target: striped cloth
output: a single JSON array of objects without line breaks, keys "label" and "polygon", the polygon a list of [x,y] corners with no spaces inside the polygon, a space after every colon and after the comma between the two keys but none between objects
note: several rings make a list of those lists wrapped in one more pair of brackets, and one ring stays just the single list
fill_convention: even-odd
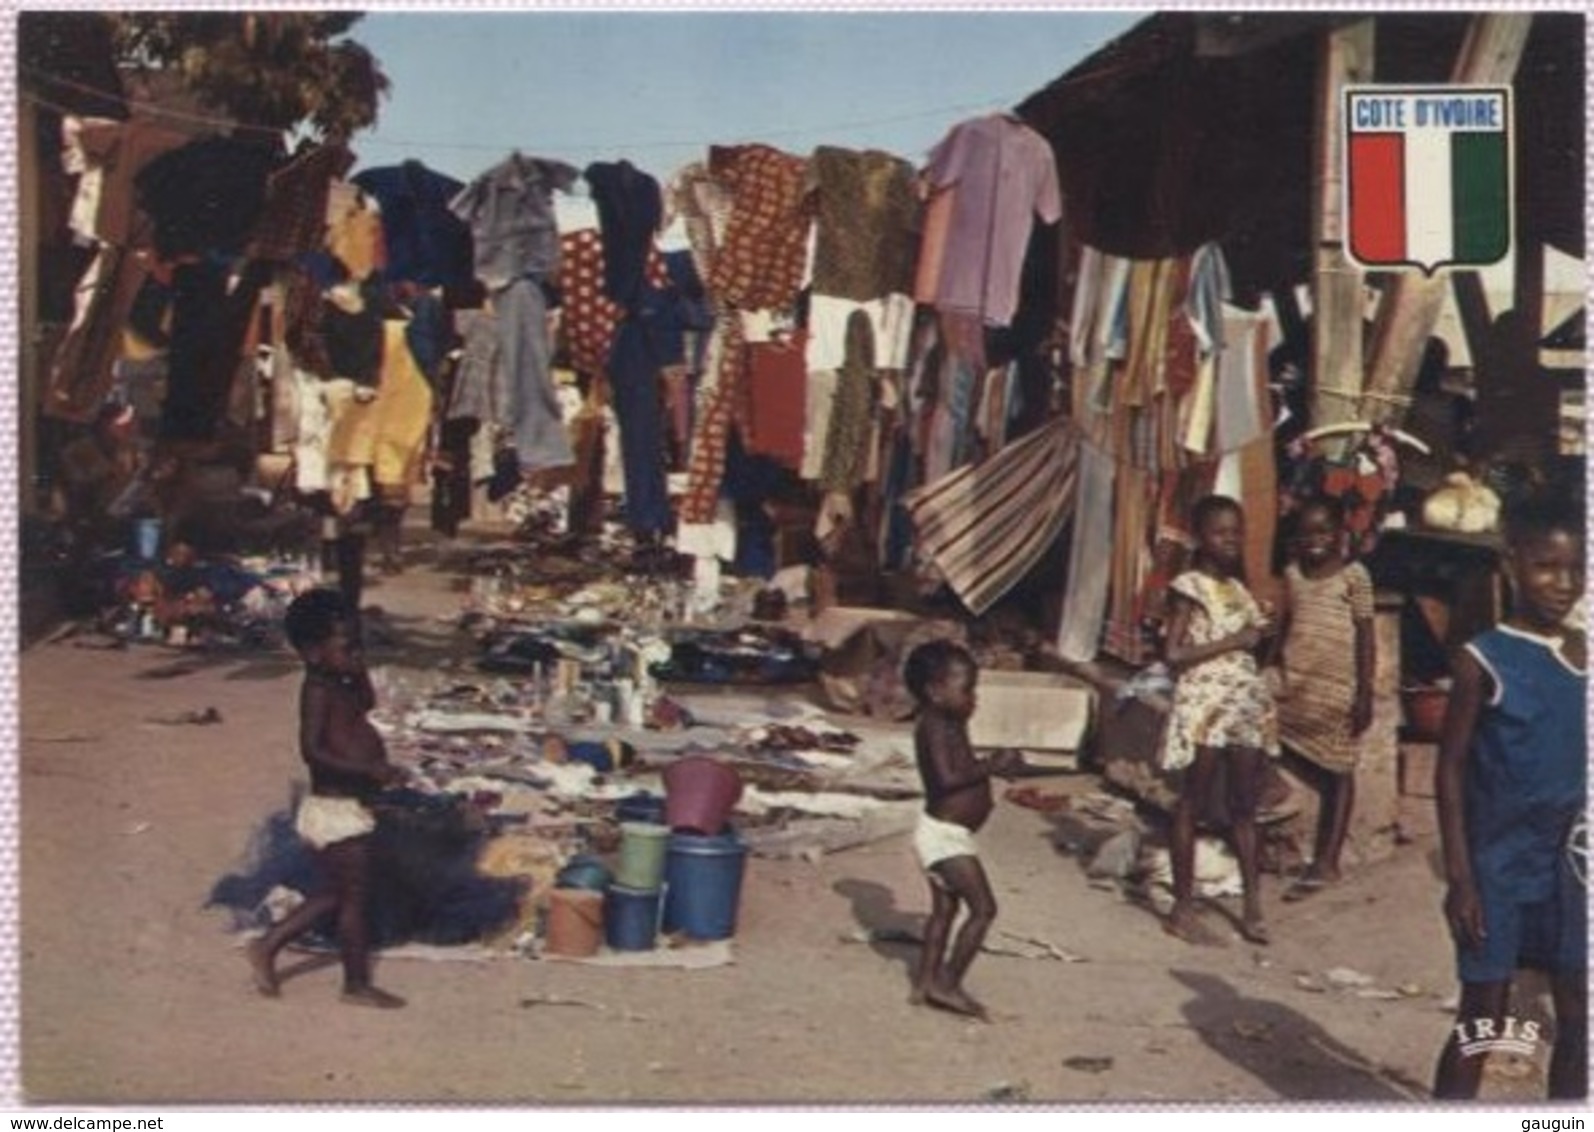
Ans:
[{"label": "striped cloth", "polygon": [[973,614],[983,613],[1028,573],[1049,547],[1073,514],[1078,471],[1078,437],[1068,420],[1061,418],[1005,447],[981,463],[962,467],[904,496],[904,504],[916,528],[919,549],[935,563],[950,586]]}]

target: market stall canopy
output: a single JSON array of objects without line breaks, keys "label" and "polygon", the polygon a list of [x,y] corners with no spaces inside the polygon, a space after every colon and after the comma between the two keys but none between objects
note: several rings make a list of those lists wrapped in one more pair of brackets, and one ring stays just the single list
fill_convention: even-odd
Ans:
[{"label": "market stall canopy", "polygon": [[[1309,277],[1312,253],[1312,178],[1319,64],[1323,33],[1368,17],[1360,13],[1232,13],[1174,12],[1154,15],[1021,103],[1016,113],[1049,139],[1057,156],[1069,223],[1085,242],[1112,254],[1144,259],[1184,255],[1210,240],[1221,240],[1239,293],[1290,285]],[[1518,214],[1532,214],[1540,236],[1579,258],[1584,253],[1584,15],[1577,13],[1536,13],[1515,83]],[[1468,13],[1376,15],[1374,80],[1389,83],[1446,82],[1471,17]]]}]

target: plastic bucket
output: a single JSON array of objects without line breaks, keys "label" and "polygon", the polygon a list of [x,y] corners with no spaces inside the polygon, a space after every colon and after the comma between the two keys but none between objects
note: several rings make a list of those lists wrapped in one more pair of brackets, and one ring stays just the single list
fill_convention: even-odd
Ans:
[{"label": "plastic bucket", "polygon": [[660,823],[628,822],[621,825],[622,841],[619,861],[614,876],[615,883],[622,887],[646,890],[656,890],[664,878],[669,829]]},{"label": "plastic bucket", "polygon": [[701,756],[689,756],[669,765],[662,774],[666,790],[666,821],[671,829],[711,836],[721,834],[742,792],[742,781],[734,769],[714,759]]},{"label": "plastic bucket", "polygon": [[543,947],[550,954],[579,957],[590,956],[596,953],[603,938],[604,897],[602,893],[583,889],[556,889],[549,893],[548,913]]},{"label": "plastic bucket", "polygon": [[641,889],[616,884],[610,886],[606,893],[604,913],[604,933],[607,946],[616,951],[642,951],[654,948],[659,927],[664,893],[659,888]]},{"label": "plastic bucket", "polygon": [[600,892],[611,882],[612,875],[609,869],[598,859],[589,855],[583,854],[575,857],[560,870],[556,877],[555,886],[560,889],[579,889]]},{"label": "plastic bucket", "polygon": [[747,847],[733,831],[722,835],[709,837],[675,833],[669,839],[663,921],[664,929],[669,932],[680,932],[691,938],[703,940],[725,939],[734,936],[747,851]]},{"label": "plastic bucket", "polygon": [[619,822],[642,822],[658,824],[665,822],[665,803],[663,798],[646,791],[642,791],[620,800],[616,806],[615,815]]},{"label": "plastic bucket", "polygon": [[135,519],[132,525],[132,552],[139,560],[154,561],[159,553],[161,527],[161,520],[153,518]]}]

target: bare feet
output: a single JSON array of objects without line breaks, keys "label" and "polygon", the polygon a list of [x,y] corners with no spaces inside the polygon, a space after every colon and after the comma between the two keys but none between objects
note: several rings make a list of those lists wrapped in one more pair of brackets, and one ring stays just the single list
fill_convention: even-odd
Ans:
[{"label": "bare feet", "polygon": [[1253,911],[1245,913],[1240,926],[1240,933],[1243,939],[1251,943],[1265,946],[1271,942],[1270,932],[1259,911]]},{"label": "bare feet", "polygon": [[404,1007],[406,1003],[405,999],[373,987],[370,986],[353,990],[345,990],[339,998],[344,1004],[370,1007],[382,1009],[394,1009]]},{"label": "bare feet", "polygon": [[930,1006],[989,1022],[990,1018],[986,1008],[960,988],[945,988],[932,986],[924,990],[924,999]]},{"label": "bare feet", "polygon": [[1330,885],[1332,881],[1323,877],[1314,875],[1309,872],[1296,879],[1284,892],[1281,899],[1285,902],[1298,902],[1309,898]]},{"label": "bare feet", "polygon": [[1216,946],[1220,940],[1201,920],[1194,910],[1187,907],[1182,908],[1176,906],[1163,922],[1163,931],[1190,944],[1202,946]]},{"label": "bare feet", "polygon": [[250,967],[253,980],[257,992],[264,997],[280,997],[280,986],[274,968],[273,960],[258,939],[246,944],[245,954]]}]

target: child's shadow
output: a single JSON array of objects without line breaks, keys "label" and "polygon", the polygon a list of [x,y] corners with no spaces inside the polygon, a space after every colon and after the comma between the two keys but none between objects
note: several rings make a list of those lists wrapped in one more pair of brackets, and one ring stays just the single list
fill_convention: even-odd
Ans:
[{"label": "child's shadow", "polygon": [[906,977],[911,985],[916,975],[922,943],[925,915],[905,912],[896,907],[894,892],[890,888],[875,882],[849,878],[837,881],[832,887],[834,891],[851,902],[853,915],[865,935],[872,950],[882,958],[901,962]]},{"label": "child's shadow", "polygon": [[1170,976],[1196,994],[1180,1007],[1189,1025],[1214,1052],[1264,1083],[1276,1097],[1285,1099],[1408,1102],[1426,1100],[1426,1087],[1390,1068],[1372,1063],[1358,1052],[1342,1044],[1318,1024],[1282,1003],[1244,996],[1226,981],[1203,972],[1173,969]]}]

